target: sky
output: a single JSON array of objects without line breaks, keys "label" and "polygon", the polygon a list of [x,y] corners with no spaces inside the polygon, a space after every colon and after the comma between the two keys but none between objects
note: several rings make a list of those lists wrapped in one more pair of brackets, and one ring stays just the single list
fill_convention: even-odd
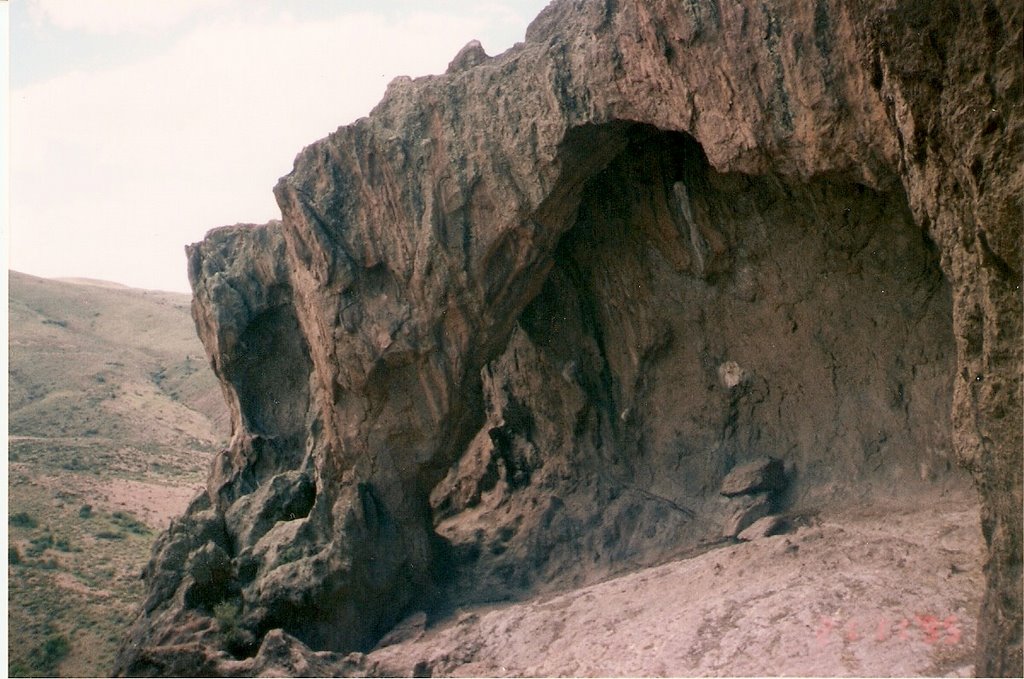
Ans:
[{"label": "sky", "polygon": [[290,172],[295,155],[306,145],[367,114],[395,76],[441,73],[462,45],[479,38],[488,54],[498,54],[522,39],[527,25],[549,0],[10,0],[10,143],[9,268],[38,276],[95,278],[147,289],[188,291],[184,245],[201,239],[210,228],[242,222],[262,223],[281,216],[271,191],[278,178]]}]

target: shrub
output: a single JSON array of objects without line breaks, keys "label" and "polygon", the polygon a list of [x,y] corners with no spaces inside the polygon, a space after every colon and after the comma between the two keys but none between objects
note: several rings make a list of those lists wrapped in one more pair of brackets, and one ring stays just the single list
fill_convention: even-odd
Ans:
[{"label": "shrub", "polygon": [[9,554],[9,564],[13,565],[17,565],[22,563],[20,552],[16,546],[10,545],[8,550]]},{"label": "shrub", "polygon": [[38,525],[35,519],[26,512],[19,512],[10,516],[9,523],[13,526],[27,528],[34,528]]},{"label": "shrub", "polygon": [[80,508],[79,513],[79,517],[82,518],[87,519],[92,517],[92,505],[86,504]]},{"label": "shrub", "polygon": [[48,533],[42,536],[34,538],[30,541],[30,545],[26,553],[30,556],[37,556],[41,554],[46,550],[54,546],[53,535]]},{"label": "shrub", "polygon": [[240,623],[241,604],[237,601],[224,601],[214,606],[213,612],[218,624],[225,645],[230,649],[234,649],[244,645],[246,640],[246,634]]},{"label": "shrub", "polygon": [[87,467],[78,456],[73,456],[70,460],[66,461],[61,464],[62,468],[69,471],[78,471],[85,470]]},{"label": "shrub", "polygon": [[120,527],[138,535],[145,535],[151,532],[147,526],[126,512],[120,511],[112,513],[112,520]]},{"label": "shrub", "polygon": [[305,556],[304,550],[298,545],[291,544],[284,548],[279,554],[277,560],[280,565],[290,563],[299,560]]},{"label": "shrub", "polygon": [[57,666],[68,654],[70,650],[70,643],[65,635],[57,633],[49,635],[42,644],[31,652],[30,657],[33,672],[46,676],[57,676]]}]

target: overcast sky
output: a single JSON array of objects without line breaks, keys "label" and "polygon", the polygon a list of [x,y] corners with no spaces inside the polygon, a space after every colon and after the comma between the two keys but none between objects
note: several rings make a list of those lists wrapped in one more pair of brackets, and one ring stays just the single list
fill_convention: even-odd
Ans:
[{"label": "overcast sky", "polygon": [[522,39],[528,22],[547,4],[547,0],[57,0],[12,0],[10,7],[11,55],[10,268],[39,276],[100,278],[143,288],[188,291],[183,248],[213,227],[240,222],[263,222],[280,216],[271,189],[302,147],[370,112],[394,76],[440,73],[462,45],[477,38],[493,56]]}]

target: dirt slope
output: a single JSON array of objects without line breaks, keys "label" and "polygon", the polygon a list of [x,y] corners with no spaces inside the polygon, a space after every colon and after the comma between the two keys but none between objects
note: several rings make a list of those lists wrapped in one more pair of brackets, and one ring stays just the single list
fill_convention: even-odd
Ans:
[{"label": "dirt slope", "polygon": [[101,675],[107,673],[115,643],[142,593],[138,575],[148,556],[155,533],[183,510],[201,486],[211,455],[226,437],[226,412],[219,386],[211,374],[191,321],[188,295],[138,290],[96,281],[54,281],[10,271],[9,412],[9,622],[11,651],[7,667],[11,675]]}]

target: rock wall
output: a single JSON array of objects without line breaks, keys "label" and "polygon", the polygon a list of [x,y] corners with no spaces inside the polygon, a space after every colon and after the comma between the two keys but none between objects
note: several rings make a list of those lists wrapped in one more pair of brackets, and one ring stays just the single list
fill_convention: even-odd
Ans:
[{"label": "rock wall", "polygon": [[188,251],[196,322],[232,411],[232,440],[212,468],[207,491],[158,541],[147,574],[149,596],[118,659],[117,673],[254,673],[270,651],[318,668],[328,653],[367,649],[404,615],[572,585],[714,543],[727,505],[716,489],[732,465],[767,454],[785,461],[790,484],[780,509],[812,509],[833,498],[921,490],[958,482],[957,460],[970,471],[982,497],[989,581],[978,639],[978,673],[1019,675],[1021,662],[1021,99],[1021,10],[1015,3],[558,1],[542,11],[519,46],[494,58],[470,42],[442,76],[394,80],[380,105],[367,117],[304,149],[275,189],[283,222],[215,230]]}]

